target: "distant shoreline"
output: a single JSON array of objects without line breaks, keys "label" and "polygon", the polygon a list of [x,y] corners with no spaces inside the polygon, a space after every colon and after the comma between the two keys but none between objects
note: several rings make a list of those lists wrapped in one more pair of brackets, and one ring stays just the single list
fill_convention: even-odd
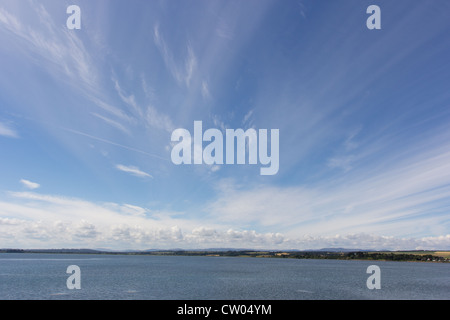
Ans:
[{"label": "distant shoreline", "polygon": [[89,254],[112,255],[142,255],[165,256],[201,256],[224,257],[248,257],[265,258],[288,259],[319,259],[342,260],[392,261],[419,262],[450,262],[450,251],[421,251],[417,250],[405,251],[353,251],[345,249],[341,251],[328,251],[324,250],[310,251],[289,251],[255,250],[234,250],[230,249],[222,250],[162,250],[132,251],[107,251],[88,249],[0,249],[0,253],[28,253],[51,254]]}]

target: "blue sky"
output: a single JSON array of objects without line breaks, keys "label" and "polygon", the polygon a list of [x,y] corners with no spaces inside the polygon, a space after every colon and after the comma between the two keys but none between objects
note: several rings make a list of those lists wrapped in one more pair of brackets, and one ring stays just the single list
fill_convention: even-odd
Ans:
[{"label": "blue sky", "polygon": [[[120,1],[22,1],[0,0],[0,247],[28,248],[79,247],[123,249],[232,247],[241,248],[307,249],[333,246],[380,249],[450,249],[450,87],[449,1],[247,1]],[[280,129],[280,165],[277,175],[261,176],[257,165],[174,165],[171,160],[171,133],[179,127],[192,131],[195,120],[202,121],[204,129]],[[368,30],[366,8],[374,3],[381,8],[381,30]],[[81,8],[81,30],[68,30],[66,7],[74,4]]]}]

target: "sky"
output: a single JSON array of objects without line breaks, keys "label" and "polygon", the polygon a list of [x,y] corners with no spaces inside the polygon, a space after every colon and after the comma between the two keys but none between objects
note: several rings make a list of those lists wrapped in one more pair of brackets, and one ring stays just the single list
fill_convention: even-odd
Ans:
[{"label": "sky", "polygon": [[[83,0],[0,0],[0,248],[101,248],[117,250],[218,248],[291,249],[303,250],[336,247],[397,250],[424,249],[450,250],[450,19],[450,3],[446,0],[415,1],[209,0],[163,1]],[[194,121],[202,121],[203,129],[279,130],[279,171],[273,175],[260,175],[261,164],[174,164],[171,158],[173,130],[183,128],[194,133]],[[379,6],[381,29],[369,29],[367,8],[374,4]],[[80,7],[81,29],[68,29],[69,5]]]}]

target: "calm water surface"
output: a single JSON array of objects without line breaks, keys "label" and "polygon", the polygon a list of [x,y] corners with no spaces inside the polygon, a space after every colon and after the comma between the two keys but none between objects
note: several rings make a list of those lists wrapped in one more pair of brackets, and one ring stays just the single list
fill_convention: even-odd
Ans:
[{"label": "calm water surface", "polygon": [[[201,299],[259,299],[288,300],[321,299],[332,300],[339,299],[450,299],[450,264],[438,263],[320,260],[274,259],[266,258],[212,257],[91,255],[38,254],[0,254],[0,299],[146,299],[192,300]],[[69,276],[66,272],[68,265],[78,265],[81,270],[81,290],[69,290],[66,286],[66,281]],[[381,268],[381,290],[369,290],[366,285],[367,278],[371,275],[366,273],[367,267],[374,264]]]}]

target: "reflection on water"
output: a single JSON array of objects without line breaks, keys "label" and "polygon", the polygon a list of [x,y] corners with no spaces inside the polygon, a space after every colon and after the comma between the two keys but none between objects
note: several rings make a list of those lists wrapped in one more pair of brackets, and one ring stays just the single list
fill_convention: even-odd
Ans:
[{"label": "reflection on water", "polygon": [[[163,256],[117,256],[65,254],[0,254],[0,299],[168,299],[172,300],[185,299],[269,299],[278,300],[324,299],[328,300],[345,299],[450,299],[450,264],[437,263],[368,261],[309,260],[262,258],[238,258]],[[65,271],[69,265],[78,265],[81,270],[81,290],[67,290],[66,282],[69,275]],[[379,265],[381,272],[381,290],[369,290],[366,285],[367,278],[371,275],[366,273],[367,267],[373,264]]]}]

